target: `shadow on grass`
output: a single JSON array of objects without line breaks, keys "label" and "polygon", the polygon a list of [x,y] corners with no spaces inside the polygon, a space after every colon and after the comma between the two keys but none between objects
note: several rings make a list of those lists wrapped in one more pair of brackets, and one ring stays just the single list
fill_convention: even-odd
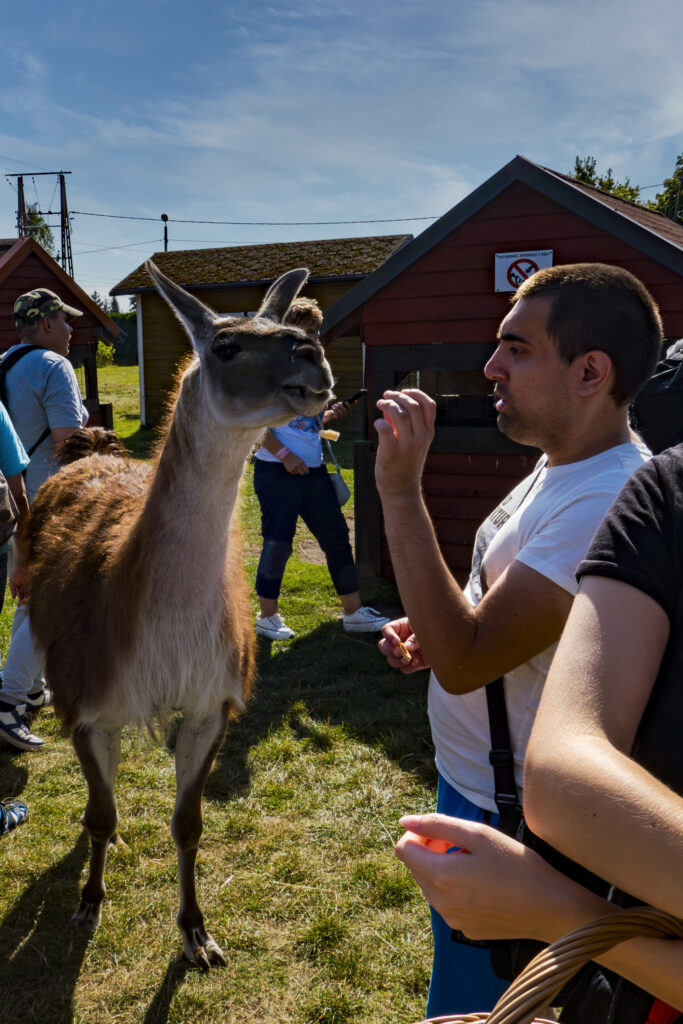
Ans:
[{"label": "shadow on grass", "polygon": [[134,458],[143,459],[148,459],[152,457],[157,439],[158,435],[156,428],[152,427],[144,427],[140,426],[137,430],[122,439],[125,446]]},{"label": "shadow on grass", "polygon": [[17,763],[17,758],[23,753],[13,749],[2,743],[0,747],[0,799],[6,800],[18,797],[25,787],[28,777],[27,768],[22,764]]},{"label": "shadow on grass", "polygon": [[149,1007],[142,1024],[167,1024],[171,1005],[175,993],[189,972],[198,970],[195,966],[189,963],[183,956],[170,958],[164,978],[157,993]]},{"label": "shadow on grass", "polygon": [[81,871],[88,856],[89,844],[87,833],[83,831],[72,851],[44,872],[26,887],[0,924],[0,1023],[15,1024],[21,1020],[50,1020],[51,1024],[69,1024],[73,1019],[73,995],[91,933],[88,929],[68,929],[68,921],[78,905]]},{"label": "shadow on grass", "polygon": [[206,787],[206,795],[213,800],[226,800],[247,788],[249,783],[247,756],[251,747],[288,719],[294,732],[324,744],[327,738],[299,716],[294,706],[303,703],[314,722],[342,726],[349,735],[372,747],[380,749],[403,770],[414,773],[427,784],[436,784],[432,745],[427,717],[427,673],[405,675],[387,667],[384,659],[377,650],[375,634],[350,634],[343,631],[339,622],[329,622],[287,645],[273,643],[259,636],[257,656],[258,676],[255,691],[244,714],[231,726]]}]

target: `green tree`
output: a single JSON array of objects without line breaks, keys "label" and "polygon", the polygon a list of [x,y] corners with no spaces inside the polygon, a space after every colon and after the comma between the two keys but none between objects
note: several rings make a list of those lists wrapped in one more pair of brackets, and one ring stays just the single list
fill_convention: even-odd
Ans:
[{"label": "green tree", "polygon": [[656,195],[655,199],[648,202],[650,208],[664,214],[671,219],[683,225],[683,152],[677,158],[674,174],[663,182],[664,190]]},{"label": "green tree", "polygon": [[601,175],[597,172],[596,159],[591,156],[581,157],[577,155],[572,175],[577,181],[593,185],[621,199],[632,202],[638,202],[640,197],[640,186],[632,186],[628,177],[621,183],[614,178],[612,168],[608,168],[606,174]]},{"label": "green tree", "polygon": [[56,247],[53,232],[46,222],[43,216],[38,211],[38,206],[35,204],[27,204],[25,213],[24,226],[25,233],[34,238],[45,250],[50,255],[54,257],[56,253]]},{"label": "green tree", "polygon": [[106,297],[102,297],[97,290],[96,290],[91,293],[91,299],[106,313],[110,312],[110,307],[108,301]]},{"label": "green tree", "polygon": [[119,305],[117,297],[114,296],[111,301],[109,309],[110,313],[119,313],[120,311]]}]

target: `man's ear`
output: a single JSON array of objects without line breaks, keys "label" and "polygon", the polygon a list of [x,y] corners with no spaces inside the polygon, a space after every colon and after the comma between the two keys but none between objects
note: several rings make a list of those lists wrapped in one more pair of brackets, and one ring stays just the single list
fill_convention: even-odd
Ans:
[{"label": "man's ear", "polygon": [[578,394],[588,396],[598,393],[606,388],[610,390],[613,382],[614,370],[613,362],[608,354],[601,350],[592,350],[583,354],[579,358],[581,374],[578,384]]}]

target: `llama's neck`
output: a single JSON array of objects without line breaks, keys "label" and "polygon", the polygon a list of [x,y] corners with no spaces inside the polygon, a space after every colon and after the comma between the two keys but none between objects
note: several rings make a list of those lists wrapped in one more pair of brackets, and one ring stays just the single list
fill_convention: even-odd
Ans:
[{"label": "llama's neck", "polygon": [[172,565],[174,579],[199,578],[208,584],[221,578],[225,561],[231,523],[245,461],[262,430],[252,428],[248,430],[228,428],[218,422],[203,402],[197,400],[196,392],[199,387],[199,374],[185,376],[168,434],[161,453],[149,494],[141,512],[136,532],[140,545],[139,555],[145,562],[151,577],[166,576]]}]

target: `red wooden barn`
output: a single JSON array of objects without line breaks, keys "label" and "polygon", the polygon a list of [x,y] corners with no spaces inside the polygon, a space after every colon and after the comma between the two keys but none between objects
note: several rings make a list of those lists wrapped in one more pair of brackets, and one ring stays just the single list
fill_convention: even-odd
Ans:
[{"label": "red wooden barn", "polygon": [[385,388],[419,386],[435,398],[438,405],[436,435],[424,474],[424,491],[444,555],[460,581],[467,577],[475,528],[518,479],[530,471],[538,453],[511,443],[497,430],[490,388],[481,371],[494,346],[497,327],[508,309],[514,285],[537,266],[589,261],[612,263],[629,269],[647,285],[661,308],[668,339],[683,336],[683,227],[662,215],[535,164],[518,156],[331,306],[324,317],[323,339],[326,343],[340,335],[359,335],[363,345],[368,403],[367,440],[356,446],[356,555],[363,576],[392,576],[373,473],[376,444],[371,424],[377,399]]},{"label": "red wooden barn", "polygon": [[0,354],[10,348],[18,339],[11,316],[16,298],[26,292],[38,287],[46,287],[56,292],[65,303],[83,311],[83,316],[74,321],[69,357],[74,365],[83,367],[86,394],[84,400],[90,414],[89,425],[112,427],[112,411],[110,403],[100,403],[98,391],[96,357],[98,339],[119,337],[120,329],[87,294],[35,240],[29,237],[17,239],[0,240]]}]

